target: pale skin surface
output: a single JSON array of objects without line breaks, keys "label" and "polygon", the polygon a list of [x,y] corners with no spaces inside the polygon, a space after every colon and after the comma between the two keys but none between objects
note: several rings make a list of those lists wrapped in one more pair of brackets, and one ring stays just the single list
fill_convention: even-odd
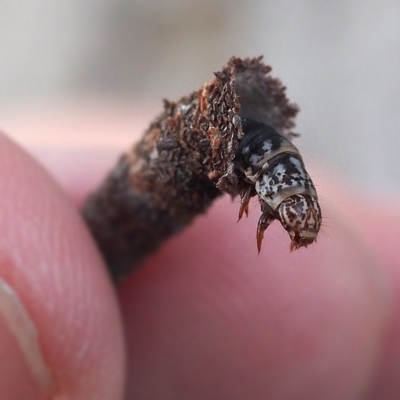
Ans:
[{"label": "pale skin surface", "polygon": [[[0,276],[17,293],[37,327],[42,351],[56,382],[56,393],[47,398],[81,400],[154,399],[395,399],[400,398],[400,255],[399,247],[400,223],[399,203],[390,199],[379,206],[366,204],[343,189],[309,168],[319,192],[325,221],[318,243],[293,253],[289,253],[289,239],[277,222],[266,231],[261,254],[257,255],[254,233],[260,212],[257,202],[250,202],[250,217],[236,224],[239,203],[223,198],[181,235],[172,239],[138,271],[127,279],[116,292],[94,245],[74,206],[90,191],[108,168],[116,150],[108,157],[94,135],[85,138],[85,143],[74,137],[75,130],[103,131],[108,118],[83,120],[70,115],[74,123],[11,124],[21,143],[38,157],[61,184],[62,190],[46,171],[4,136],[0,136],[0,180],[1,184],[0,215]],[[0,316],[0,392],[3,399],[44,399],[6,325]],[[87,168],[77,172],[75,155],[84,152]],[[57,131],[58,146],[52,135],[42,135],[45,129]],[[123,395],[123,381],[127,377],[127,394]],[[71,149],[71,157],[65,159],[65,147]],[[134,142],[135,132],[126,141]]]}]

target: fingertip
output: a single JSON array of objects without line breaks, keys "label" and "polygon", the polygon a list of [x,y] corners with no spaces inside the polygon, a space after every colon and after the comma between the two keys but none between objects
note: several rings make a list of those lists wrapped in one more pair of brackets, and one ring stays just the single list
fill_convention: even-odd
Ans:
[{"label": "fingertip", "polygon": [[10,331],[7,323],[0,316],[0,352],[2,359],[0,367],[0,388],[2,397],[10,400],[33,400],[43,398],[43,392],[40,386],[33,376],[27,364],[25,359],[22,355],[14,336]]},{"label": "fingertip", "polygon": [[[36,375],[36,384],[41,390],[57,398],[90,399],[111,399],[122,398],[125,370],[124,344],[121,321],[114,291],[98,253],[78,213],[64,194],[42,168],[10,140],[2,136],[0,140],[0,179],[3,193],[0,199],[0,227],[2,231],[0,242],[0,277],[11,288],[0,300],[5,307],[0,307],[3,319],[13,336],[28,369],[34,378],[38,356],[30,363],[30,346],[25,346],[24,342],[33,343],[35,335],[28,335],[25,324],[16,325],[23,329],[15,329],[15,323],[19,324],[24,313],[37,331],[38,350],[49,370],[54,384],[44,387]],[[16,323],[12,313],[6,313],[11,303],[20,318]],[[10,291],[21,305],[20,311],[10,299]],[[0,360],[0,368],[6,368],[5,360]]]}]

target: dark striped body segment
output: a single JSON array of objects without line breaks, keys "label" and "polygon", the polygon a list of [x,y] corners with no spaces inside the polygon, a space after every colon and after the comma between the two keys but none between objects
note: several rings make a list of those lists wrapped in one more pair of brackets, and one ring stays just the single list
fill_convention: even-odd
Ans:
[{"label": "dark striped body segment", "polygon": [[244,134],[236,153],[236,167],[245,175],[245,179],[253,185],[242,195],[242,200],[239,215],[240,220],[244,212],[248,214],[248,206],[251,197],[258,194],[262,212],[258,225],[257,234],[257,245],[260,252],[264,232],[274,219],[278,219],[289,234],[292,241],[291,250],[313,243],[316,239],[321,225],[322,217],[315,188],[297,148],[285,137],[269,126],[261,122],[250,119],[242,119],[242,127]]}]

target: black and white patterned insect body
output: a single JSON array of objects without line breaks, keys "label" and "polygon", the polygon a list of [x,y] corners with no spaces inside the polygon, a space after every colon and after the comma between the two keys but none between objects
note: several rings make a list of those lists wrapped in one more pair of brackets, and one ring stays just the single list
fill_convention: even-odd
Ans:
[{"label": "black and white patterned insect body", "polygon": [[244,173],[246,181],[252,184],[241,196],[241,205],[239,213],[239,221],[244,213],[248,214],[249,201],[253,196],[258,195],[261,207],[262,213],[258,223],[257,234],[257,247],[260,252],[264,233],[272,221],[278,219],[289,235],[292,241],[291,250],[311,244],[316,240],[321,224],[321,212],[316,191],[312,181],[306,170],[301,156],[298,150],[289,139],[279,133],[271,127],[261,122],[247,118],[241,120],[244,136],[239,145],[236,154],[236,165],[239,170]]}]

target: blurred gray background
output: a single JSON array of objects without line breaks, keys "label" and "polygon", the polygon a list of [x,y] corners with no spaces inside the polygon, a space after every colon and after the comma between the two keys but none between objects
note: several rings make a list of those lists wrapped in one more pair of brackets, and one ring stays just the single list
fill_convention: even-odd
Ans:
[{"label": "blurred gray background", "polygon": [[308,157],[367,193],[400,192],[400,0],[371,1],[343,0],[328,2],[313,0],[248,0],[244,2],[224,0],[189,1],[185,0],[130,1],[126,0],[37,0],[33,2],[18,0],[0,1],[0,118],[11,110],[26,110],[55,102],[97,96],[134,105],[137,101],[157,114],[161,109],[161,98],[175,99],[192,91],[212,78],[212,72],[220,69],[230,56],[265,56],[265,61],[273,67],[273,75],[281,77],[288,89],[289,98],[300,105],[301,111],[297,120],[297,131],[303,135],[296,143]]}]

